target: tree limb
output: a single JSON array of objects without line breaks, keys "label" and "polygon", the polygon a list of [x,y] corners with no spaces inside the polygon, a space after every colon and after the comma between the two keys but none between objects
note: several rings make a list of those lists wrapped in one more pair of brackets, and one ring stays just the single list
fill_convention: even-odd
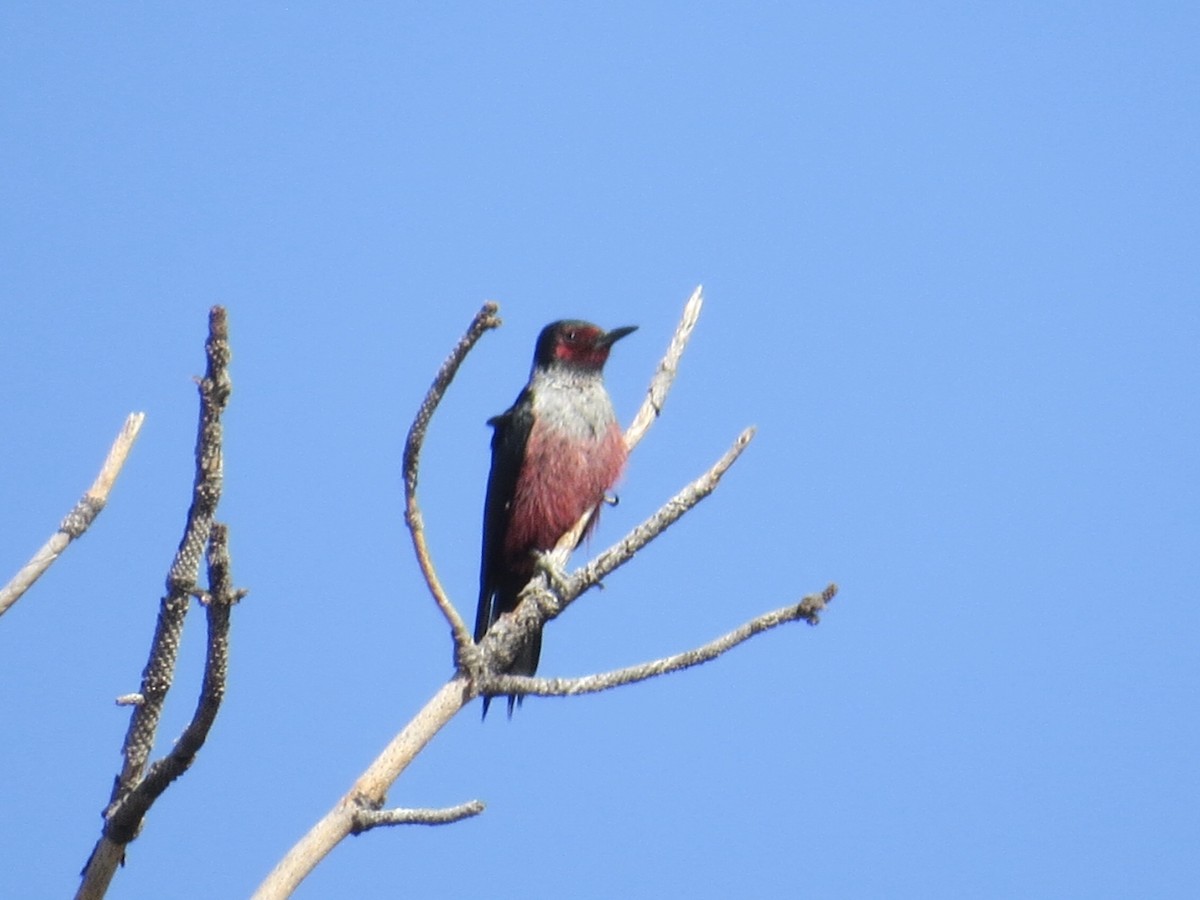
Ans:
[{"label": "tree limb", "polygon": [[[124,847],[136,837],[145,811],[176,774],[166,779],[161,788],[142,787],[147,764],[154,743],[164,703],[173,680],[183,626],[192,594],[198,593],[197,583],[200,561],[209,542],[223,481],[222,415],[232,389],[227,369],[230,359],[226,313],[221,306],[210,309],[206,355],[206,375],[198,380],[200,412],[195,454],[196,462],[192,499],[181,541],[166,578],[166,594],[161,600],[154,636],[122,750],[124,761],[104,814],[105,824],[101,838],[85,866],[77,900],[97,900],[105,895],[117,864],[124,860]],[[227,567],[227,556],[216,549],[216,568]],[[169,763],[157,771],[155,781],[169,774]],[[126,805],[134,791],[139,791],[137,799]],[[230,591],[220,590],[221,604]],[[219,592],[216,584],[211,585],[213,595]],[[210,633],[210,653],[214,650]],[[135,814],[144,801],[145,808]],[[202,693],[201,708],[206,704]]]},{"label": "tree limb", "polygon": [[509,695],[569,696],[598,692],[648,679],[705,663],[725,653],[759,633],[793,621],[803,620],[812,625],[818,624],[820,614],[837,593],[837,585],[831,584],[821,592],[807,596],[799,603],[758,616],[726,634],[702,646],[674,655],[608,672],[576,678],[541,678],[511,675],[487,675],[480,686],[480,693],[486,695]]},{"label": "tree limb", "polygon": [[410,533],[418,563],[434,600],[450,626],[456,650],[456,660],[461,666],[465,657],[475,654],[473,638],[471,633],[441,584],[431,558],[425,535],[423,520],[416,495],[419,473],[420,454],[430,420],[464,359],[483,334],[501,325],[496,302],[487,302],[476,314],[465,333],[440,368],[423,401],[408,432],[403,457],[403,467],[405,491],[405,520]]},{"label": "tree limb", "polygon": [[342,839],[354,832],[360,813],[380,810],[385,802],[387,790],[446,722],[475,696],[472,678],[462,673],[479,671],[481,658],[470,631],[440,582],[429,550],[416,491],[419,480],[420,455],[430,420],[465,358],[484,333],[500,325],[497,303],[485,302],[439,370],[410,427],[404,450],[405,517],[419,566],[432,597],[449,625],[455,647],[455,660],[460,672],[445,685],[389,744],[337,804],[295,844],[261,884],[253,896],[257,899],[289,897],[298,885]]},{"label": "tree limb", "polygon": [[55,534],[37,551],[31,559],[0,591],[0,616],[13,605],[59,557],[68,545],[83,534],[103,508],[144,422],[145,414],[138,412],[129,415],[111,447],[99,474],[90,488],[63,520]]},{"label": "tree limb", "polygon": [[439,809],[409,808],[397,808],[385,810],[360,810],[354,815],[351,834],[357,835],[376,827],[412,824],[431,825],[449,824],[479,815],[486,807],[480,800],[473,800],[453,807]]},{"label": "tree limb", "polygon": [[301,882],[338,843],[352,832],[357,815],[364,810],[379,810],[385,802],[387,790],[443,726],[475,695],[467,678],[457,674],[435,694],[422,709],[385,748],[334,807],[291,848],[253,894],[252,900],[276,900],[290,896]]},{"label": "tree limb", "polygon": [[136,834],[145,813],[173,781],[187,771],[205,742],[225,694],[228,668],[230,615],[232,606],[243,598],[247,592],[233,589],[228,550],[228,527],[221,523],[213,522],[207,554],[209,591],[200,594],[207,615],[207,651],[201,691],[193,717],[167,755],[153,763],[139,782],[108,814],[104,833],[118,843],[128,843]]}]

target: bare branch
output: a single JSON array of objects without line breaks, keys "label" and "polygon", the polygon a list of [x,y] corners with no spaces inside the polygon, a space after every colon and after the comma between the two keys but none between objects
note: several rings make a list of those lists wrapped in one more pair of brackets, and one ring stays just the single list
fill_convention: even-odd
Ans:
[{"label": "bare branch", "polygon": [[386,802],[386,792],[412,761],[438,732],[476,694],[466,676],[457,675],[441,688],[425,706],[388,745],[336,805],[294,845],[254,893],[252,900],[279,900],[290,896],[302,881],[336,845],[352,831],[357,815],[364,810],[378,810]]},{"label": "bare branch", "polygon": [[247,593],[233,588],[228,550],[228,529],[223,523],[213,522],[207,554],[209,590],[201,596],[206,609],[208,632],[205,668],[199,700],[192,719],[167,755],[153,763],[134,789],[123,797],[109,813],[104,832],[118,843],[126,843],[134,837],[146,811],[173,781],[187,771],[205,742],[225,694],[229,653],[229,633],[231,608]]},{"label": "bare branch", "polygon": [[413,808],[397,808],[386,810],[359,810],[354,816],[351,833],[357,835],[376,827],[412,824],[429,825],[440,825],[453,823],[481,814],[486,807],[480,800],[473,800],[452,807],[439,809]]},{"label": "bare branch", "polygon": [[625,434],[626,446],[631,450],[636,446],[662,411],[668,393],[677,374],[679,362],[696,325],[703,306],[703,287],[698,285],[686,304],[680,321],[665,353],[650,383],[645,400]]},{"label": "bare branch", "polygon": [[818,624],[820,614],[837,593],[837,585],[831,584],[821,592],[807,596],[799,603],[761,615],[709,643],[685,652],[633,666],[578,678],[557,678],[549,679],[510,675],[488,675],[484,679],[479,693],[489,695],[508,695],[569,696],[603,691],[699,665],[722,655],[755,635],[793,621],[802,620],[811,625]]},{"label": "bare branch", "polygon": [[130,413],[111,447],[107,457],[94,483],[61,523],[57,532],[36,552],[32,558],[0,591],[0,616],[15,603],[58,558],[71,541],[81,536],[104,507],[117,478],[139,433],[145,417],[145,413]]},{"label": "bare branch", "polygon": [[223,308],[215,305],[209,313],[209,333],[206,342],[206,375],[198,381],[201,405],[195,454],[196,464],[192,499],[182,538],[166,579],[166,594],[161,600],[154,636],[138,694],[142,700],[134,705],[123,748],[124,764],[115,781],[109,805],[104,811],[105,829],[85,868],[76,900],[90,900],[103,897],[111,880],[116,862],[123,860],[123,847],[136,837],[142,818],[131,821],[118,818],[119,829],[112,830],[112,818],[142,779],[152,749],[165,700],[172,683],[184,623],[192,594],[197,593],[199,566],[212,529],[212,522],[222,489],[223,463],[221,416],[232,389],[227,369],[230,359],[226,314]]},{"label": "bare branch", "polygon": [[602,552],[574,573],[571,580],[572,599],[597,584],[607,575],[630,560],[636,553],[714,491],[724,475],[749,445],[756,433],[755,427],[748,427],[739,434],[733,444],[709,470],[689,484],[668,501],[651,517],[631,530],[629,534],[616,544]]},{"label": "bare branch", "polygon": [[[703,304],[703,287],[698,285],[685,305],[683,313],[666,351],[647,390],[647,396],[629,428],[624,432],[627,449],[632,450],[640,441],[661,412],[667,395],[677,373],[679,362],[697,323]],[[573,527],[556,544],[547,561],[551,565],[560,569],[564,568],[571,553],[579,543],[587,524],[595,513],[593,509],[585,513]]]},{"label": "bare branch", "polygon": [[142,772],[152,747],[162,706],[172,681],[179,645],[179,637],[190,597],[196,591],[200,562],[209,539],[213,519],[223,484],[222,414],[232,390],[227,368],[230,358],[226,314],[222,307],[216,306],[210,311],[206,375],[198,382],[201,404],[195,456],[196,460],[193,494],[183,535],[166,580],[167,593],[162,600],[158,623],[140,692],[145,701],[136,708],[125,742],[124,753],[126,761],[113,800],[128,791]]},{"label": "bare branch", "polygon": [[429,422],[465,357],[485,332],[501,325],[501,320],[497,317],[498,305],[488,301],[476,314],[465,333],[440,368],[410,427],[403,455],[403,466],[406,504],[405,519],[411,535],[417,559],[432,596],[450,626],[460,664],[464,656],[475,653],[472,635],[441,584],[431,558],[425,535],[423,521],[416,495],[419,472],[419,459]]}]

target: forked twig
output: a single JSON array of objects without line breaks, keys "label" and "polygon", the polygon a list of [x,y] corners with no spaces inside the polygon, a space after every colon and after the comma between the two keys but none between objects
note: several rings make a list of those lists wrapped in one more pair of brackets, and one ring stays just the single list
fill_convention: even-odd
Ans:
[{"label": "forked twig", "polygon": [[[232,389],[227,367],[230,360],[226,311],[217,305],[210,310],[205,376],[198,380],[200,407],[193,492],[184,531],[166,580],[166,594],[162,597],[151,647],[138,694],[122,698],[122,702],[134,707],[122,750],[124,761],[105,812],[103,833],[84,868],[76,900],[97,900],[105,895],[116,868],[123,859],[125,847],[138,835],[145,812],[171,781],[185,770],[205,737],[224,690],[225,655],[227,646],[227,607],[241,595],[230,587],[223,529],[210,547],[215,513],[223,483],[222,415]],[[193,595],[198,594],[199,565],[208,546],[210,574],[209,609],[210,641],[205,683],[195,717],[176,749],[147,772],[147,765],[155,740],[165,700],[173,681],[185,618]]]},{"label": "forked twig", "polygon": [[230,569],[227,525],[213,521],[207,553],[209,590],[200,595],[206,610],[207,626],[207,649],[201,690],[194,716],[166,755],[152,764],[134,788],[109,812],[105,832],[118,843],[127,843],[133,839],[146,812],[171,783],[187,771],[205,742],[219,710],[226,688],[229,654],[229,632],[232,607],[246,595],[246,591],[234,589]]}]

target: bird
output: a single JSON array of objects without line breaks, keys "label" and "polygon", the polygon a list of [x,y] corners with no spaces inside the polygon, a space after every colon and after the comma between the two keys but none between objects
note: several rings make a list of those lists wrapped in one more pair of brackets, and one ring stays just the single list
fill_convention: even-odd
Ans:
[{"label": "bird", "polygon": [[[605,330],[589,322],[572,319],[552,322],[543,328],[537,340],[529,380],[509,409],[487,421],[492,428],[491,459],[484,509],[479,598],[473,639],[478,644],[498,618],[516,608],[518,595],[534,574],[536,553],[549,551],[583,514],[603,503],[623,471],[628,451],[603,379],[603,369],[614,343],[636,330],[637,325]],[[538,666],[542,639],[541,631],[531,637],[506,672],[533,676]],[[580,540],[597,525],[598,512],[591,517]],[[508,696],[508,715],[511,719],[517,696]],[[483,697],[484,719],[492,698]]]}]

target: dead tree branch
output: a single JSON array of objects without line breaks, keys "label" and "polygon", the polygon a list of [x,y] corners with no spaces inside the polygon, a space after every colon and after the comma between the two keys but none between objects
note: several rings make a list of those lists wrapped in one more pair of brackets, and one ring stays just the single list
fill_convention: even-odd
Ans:
[{"label": "dead tree branch", "polygon": [[144,422],[145,413],[130,413],[113,444],[97,478],[81,499],[63,520],[55,534],[37,551],[31,559],[0,591],[0,616],[13,605],[59,557],[68,545],[83,534],[103,508]]},{"label": "dead tree branch", "polygon": [[620,669],[578,678],[560,678],[546,679],[524,676],[504,675],[488,676],[480,690],[480,694],[507,695],[571,696],[602,691],[703,664],[727,652],[757,634],[797,620],[803,620],[812,625],[818,624],[820,614],[837,593],[836,585],[831,584],[822,591],[805,597],[799,603],[758,616],[726,634],[704,645],[675,655]]},{"label": "dead tree branch", "polygon": [[648,519],[634,528],[620,541],[581,567],[572,579],[571,588],[573,596],[577,596],[601,582],[604,577],[628,561],[642,548],[714,491],[724,475],[747,447],[757,431],[751,426],[741,433],[730,448],[707,472],[681,490]]},{"label": "dead tree branch", "polygon": [[429,422],[464,359],[485,332],[500,326],[501,320],[497,317],[498,305],[488,301],[476,314],[465,333],[440,368],[415,417],[407,436],[403,457],[403,467],[405,491],[405,517],[419,565],[433,598],[450,626],[456,650],[456,659],[461,666],[467,657],[475,653],[472,635],[441,584],[430,555],[416,493],[419,475],[419,460]]},{"label": "dead tree branch", "polygon": [[[206,736],[223,695],[228,646],[228,609],[242,594],[231,587],[225,529],[212,522],[221,493],[223,477],[222,415],[232,389],[228,371],[230,352],[225,309],[218,306],[210,310],[206,374],[199,382],[200,408],[193,493],[182,538],[168,574],[150,651],[138,694],[123,699],[134,706],[122,751],[124,762],[103,815],[105,823],[100,840],[85,866],[77,900],[95,900],[104,896],[118,864],[123,861],[125,846],[137,837],[146,811],[172,780],[186,770]],[[196,714],[173,751],[146,771],[165,700],[173,681],[184,623],[192,595],[204,596],[208,605],[209,642],[204,683]],[[209,590],[205,593],[198,588],[199,565],[208,546]]]},{"label": "dead tree branch", "polygon": [[304,879],[337,844],[352,832],[358,814],[363,810],[380,810],[386,799],[386,792],[417,755],[452,717],[475,696],[466,677],[457,674],[436,693],[424,707],[385,748],[334,807],[293,846],[257,889],[251,900],[272,900],[289,897]]},{"label": "dead tree branch", "polygon": [[119,843],[124,836],[135,836],[145,813],[173,781],[187,771],[205,742],[225,694],[229,653],[229,626],[232,606],[244,597],[246,591],[233,589],[228,548],[228,527],[222,523],[213,522],[207,553],[208,591],[200,593],[201,603],[205,606],[207,621],[207,643],[205,667],[200,695],[193,717],[167,755],[152,764],[137,785],[110,813],[105,831]]},{"label": "dead tree branch", "polygon": [[406,808],[397,808],[386,810],[359,810],[354,816],[351,834],[357,835],[376,827],[413,824],[432,825],[448,824],[479,815],[486,807],[480,800],[473,800],[456,806],[442,809]]},{"label": "dead tree branch", "polygon": [[648,388],[646,398],[625,434],[626,445],[630,451],[635,447],[661,413],[668,393],[677,374],[679,362],[697,324],[703,305],[703,287],[698,285],[685,305],[683,313],[666,351]]}]

